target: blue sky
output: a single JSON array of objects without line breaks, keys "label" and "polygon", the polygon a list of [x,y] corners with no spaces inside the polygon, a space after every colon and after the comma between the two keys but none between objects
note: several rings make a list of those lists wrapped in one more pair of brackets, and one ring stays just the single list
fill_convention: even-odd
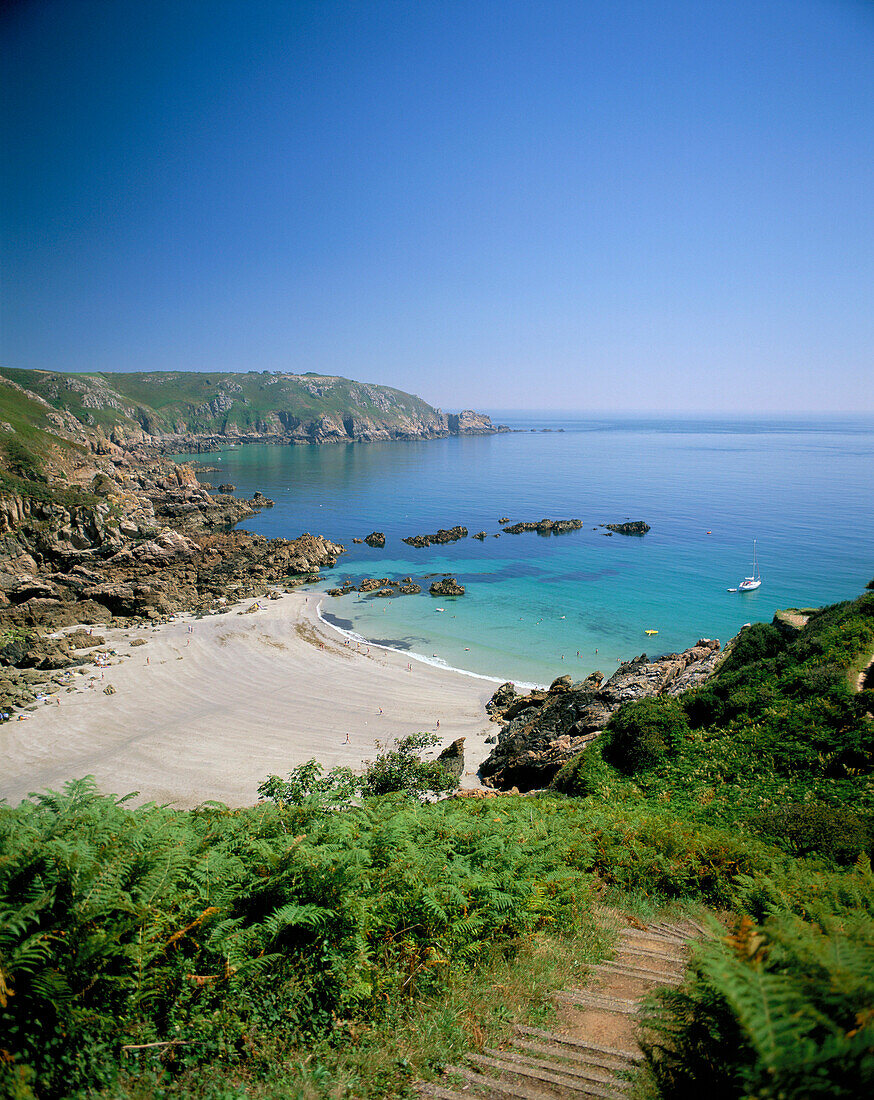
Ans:
[{"label": "blue sky", "polygon": [[2,362],[8,366],[71,370],[313,370],[399,386],[444,407],[727,412],[874,411],[874,4],[868,0],[664,0],[395,0],[61,2],[15,4],[2,19]]}]

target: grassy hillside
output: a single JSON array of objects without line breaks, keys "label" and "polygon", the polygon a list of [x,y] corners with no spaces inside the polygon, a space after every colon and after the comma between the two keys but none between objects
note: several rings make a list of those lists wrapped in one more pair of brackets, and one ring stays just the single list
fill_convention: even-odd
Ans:
[{"label": "grassy hillside", "polygon": [[325,415],[341,419],[352,416],[374,419],[390,428],[411,420],[430,420],[438,415],[436,410],[420,398],[389,387],[360,383],[333,376],[281,374],[268,372],[231,373],[157,372],[76,374],[4,368],[0,373],[44,398],[51,406],[69,411],[85,424],[104,428],[143,429],[153,434],[183,431],[220,433],[230,430],[263,430],[273,414],[303,422],[317,421]]},{"label": "grassy hillside", "polygon": [[558,779],[565,792],[422,804],[402,793],[337,801],[334,781],[305,765],[288,785],[272,778],[260,789],[272,801],[238,812],[213,804],[188,812],[147,805],[132,810],[84,780],[0,810],[0,1090],[21,1100],[82,1096],[116,1098],[410,1097],[410,1084],[509,1020],[510,969],[534,972],[550,935],[578,964],[597,957],[595,902],[645,907],[670,902],[720,909],[733,930],[699,949],[684,985],[652,1000],[646,1019],[646,1060],[634,1100],[698,1097],[703,1081],[718,1100],[863,1096],[874,1086],[874,875],[871,870],[871,774],[874,763],[869,693],[855,693],[856,672],[874,652],[874,593],[820,611],[793,637],[760,623],[743,633],[714,681],[689,696],[622,707],[599,746],[586,751]]},{"label": "grassy hillside", "polygon": [[65,488],[58,478],[66,471],[86,460],[88,450],[83,437],[76,440],[57,414],[53,422],[51,409],[19,389],[0,375],[0,489],[36,499],[70,504],[91,503],[91,496],[73,487]]}]

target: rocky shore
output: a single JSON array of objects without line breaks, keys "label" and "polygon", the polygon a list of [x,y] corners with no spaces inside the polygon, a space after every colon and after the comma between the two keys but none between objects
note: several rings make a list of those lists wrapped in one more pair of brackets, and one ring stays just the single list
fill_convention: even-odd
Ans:
[{"label": "rocky shore", "polygon": [[199,484],[192,469],[139,449],[127,450],[97,439],[91,452],[75,451],[75,467],[32,492],[4,487],[0,495],[0,712],[33,704],[38,695],[57,690],[65,682],[57,671],[94,660],[69,640],[49,641],[45,634],[76,624],[118,626],[137,621],[160,621],[179,611],[206,613],[243,598],[284,591],[333,566],[345,547],[308,533],[294,540],[272,539],[230,529],[241,520],[273,504],[259,492],[248,502],[223,493],[213,495]]},{"label": "rocky shore", "polygon": [[612,715],[625,703],[662,694],[677,695],[701,684],[714,673],[722,657],[718,640],[701,639],[696,646],[678,654],[671,654],[649,661],[645,654],[625,663],[605,682],[599,672],[574,683],[569,675],[556,679],[548,690],[519,695],[512,683],[505,683],[496,691],[487,706],[493,720],[501,725],[495,748],[483,764],[480,773],[484,784],[505,790],[515,786],[524,791],[546,786],[563,766],[601,734]]}]

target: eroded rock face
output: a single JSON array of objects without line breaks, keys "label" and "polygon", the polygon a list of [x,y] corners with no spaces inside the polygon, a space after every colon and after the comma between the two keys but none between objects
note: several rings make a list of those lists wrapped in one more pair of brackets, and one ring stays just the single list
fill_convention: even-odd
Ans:
[{"label": "eroded rock face", "polygon": [[594,673],[585,680],[572,683],[570,676],[559,677],[547,691],[538,690],[519,697],[512,684],[502,684],[487,707],[503,725],[496,747],[481,768],[484,783],[503,789],[513,786],[528,790],[546,786],[562,766],[600,734],[613,714],[624,703],[661,694],[677,695],[702,683],[713,674],[721,658],[719,641],[702,638],[697,645],[679,654],[672,654],[650,661],[644,655],[624,664],[604,683],[601,673]]},{"label": "eroded rock face", "polygon": [[429,586],[429,591],[432,596],[463,596],[465,593],[465,588],[457,582],[454,577],[446,577],[439,581],[434,582]]}]

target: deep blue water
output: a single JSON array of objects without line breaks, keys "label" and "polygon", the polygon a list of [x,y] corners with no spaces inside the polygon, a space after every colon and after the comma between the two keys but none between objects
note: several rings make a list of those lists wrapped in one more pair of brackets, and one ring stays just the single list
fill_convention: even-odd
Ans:
[{"label": "deep blue water", "polygon": [[[202,458],[222,468],[208,479],[233,482],[241,495],[260,489],[277,504],[243,526],[270,536],[294,537],[304,531],[323,534],[348,546],[329,583],[369,576],[412,576],[424,586],[423,595],[386,600],[359,596],[325,600],[324,611],[348,622],[363,637],[480,674],[542,684],[567,671],[578,677],[599,668],[608,675],[622,658],[681,650],[705,635],[726,641],[747,621],[768,620],[779,607],[817,605],[857,596],[874,574],[874,419],[720,420],[526,417],[499,412],[492,417],[521,430],[508,435],[420,442],[309,447],[243,446]],[[546,538],[533,533],[495,537],[501,515],[516,520],[580,517],[583,530]],[[401,543],[401,537],[459,524],[491,536],[417,551]],[[428,574],[452,572],[468,591],[455,601],[428,596]],[[642,518],[653,528],[643,537],[606,536],[598,524]],[[749,570],[755,538],[763,584],[754,594],[727,593]],[[351,544],[374,529],[387,534],[384,551]]]}]

